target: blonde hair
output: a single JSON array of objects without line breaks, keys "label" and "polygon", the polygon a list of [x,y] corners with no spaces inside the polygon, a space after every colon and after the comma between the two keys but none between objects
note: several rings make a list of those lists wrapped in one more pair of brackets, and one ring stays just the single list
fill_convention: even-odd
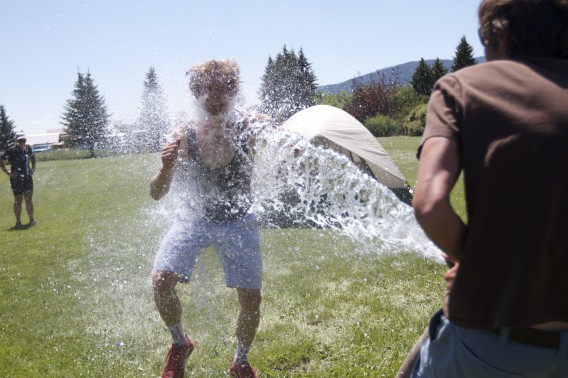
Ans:
[{"label": "blonde hair", "polygon": [[235,95],[238,93],[238,89],[240,82],[239,76],[240,72],[239,68],[235,60],[231,59],[225,59],[221,60],[212,60],[194,65],[186,72],[186,76],[189,76],[189,88],[192,94],[197,98],[207,92],[207,89],[210,83],[215,82],[226,82],[230,95]]}]

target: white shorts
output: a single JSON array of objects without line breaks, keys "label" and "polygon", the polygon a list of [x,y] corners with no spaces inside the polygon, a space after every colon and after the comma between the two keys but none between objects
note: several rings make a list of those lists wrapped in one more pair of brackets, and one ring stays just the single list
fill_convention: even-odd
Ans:
[{"label": "white shorts", "polygon": [[185,283],[189,282],[195,263],[203,251],[209,246],[213,246],[217,252],[225,277],[226,286],[233,288],[260,289],[262,285],[262,258],[260,250],[259,233],[259,228],[256,217],[252,214],[247,214],[242,219],[223,224],[210,223],[204,220],[198,220],[191,224],[178,220],[167,233],[160,246],[154,265],[154,271],[169,271],[177,274],[179,281]]}]

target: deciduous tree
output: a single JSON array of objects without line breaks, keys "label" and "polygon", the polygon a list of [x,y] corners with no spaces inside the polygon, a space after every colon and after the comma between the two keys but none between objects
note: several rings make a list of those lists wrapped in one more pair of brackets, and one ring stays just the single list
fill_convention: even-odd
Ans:
[{"label": "deciduous tree", "polygon": [[318,97],[316,101],[319,104],[330,105],[338,108],[344,110],[346,109],[351,97],[351,95],[347,93],[348,92],[344,90],[337,94],[327,93],[323,93],[319,92]]},{"label": "deciduous tree", "polygon": [[375,76],[371,78],[368,82],[364,83],[357,79],[353,79],[352,84],[353,91],[349,103],[345,110],[362,123],[368,118],[378,115],[382,115],[390,117],[396,112],[396,102],[394,98],[395,89],[398,87],[399,77],[398,71],[395,70],[388,81],[385,74],[377,72]]}]

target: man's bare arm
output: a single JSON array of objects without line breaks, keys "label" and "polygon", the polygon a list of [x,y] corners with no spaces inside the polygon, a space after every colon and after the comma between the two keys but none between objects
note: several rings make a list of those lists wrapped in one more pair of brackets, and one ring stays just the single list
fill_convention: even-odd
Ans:
[{"label": "man's bare arm", "polygon": [[180,138],[167,144],[162,150],[161,156],[162,164],[158,172],[154,175],[150,181],[150,193],[153,199],[158,200],[160,199],[168,193],[173,178],[180,145]]},{"label": "man's bare arm", "polygon": [[459,262],[466,233],[466,227],[462,220],[455,212],[450,203],[450,194],[457,180],[460,170],[460,164],[458,150],[458,142],[444,137],[433,137],[426,140],[423,146],[421,154],[413,204],[417,220],[429,238],[448,256],[451,261]]}]

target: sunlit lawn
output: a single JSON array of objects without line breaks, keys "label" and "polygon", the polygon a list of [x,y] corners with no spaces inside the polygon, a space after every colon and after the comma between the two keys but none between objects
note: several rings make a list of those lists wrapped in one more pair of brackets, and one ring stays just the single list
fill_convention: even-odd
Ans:
[{"label": "sunlit lawn", "polygon": [[[149,280],[153,257],[161,236],[168,224],[168,207],[152,201],[148,194],[148,179],[158,164],[158,156],[148,154],[77,160],[45,161],[38,162],[34,199],[39,225],[25,230],[13,230],[12,196],[6,176],[0,177],[0,377],[158,377],[170,339],[154,307]],[[261,234],[265,268],[261,325],[250,358],[262,377],[393,377],[408,351],[427,323],[429,316],[439,305],[444,286],[441,276],[444,266],[407,251],[380,257],[331,231],[301,229],[266,229]],[[224,287],[221,270],[211,250],[199,265],[192,283],[179,289],[185,307],[184,324],[198,345],[187,365],[186,376],[205,377],[223,376],[234,350],[235,292]],[[416,172],[415,149],[420,139],[398,137],[380,139],[409,182],[414,183]],[[456,196],[457,207],[464,205],[459,185]]]}]

